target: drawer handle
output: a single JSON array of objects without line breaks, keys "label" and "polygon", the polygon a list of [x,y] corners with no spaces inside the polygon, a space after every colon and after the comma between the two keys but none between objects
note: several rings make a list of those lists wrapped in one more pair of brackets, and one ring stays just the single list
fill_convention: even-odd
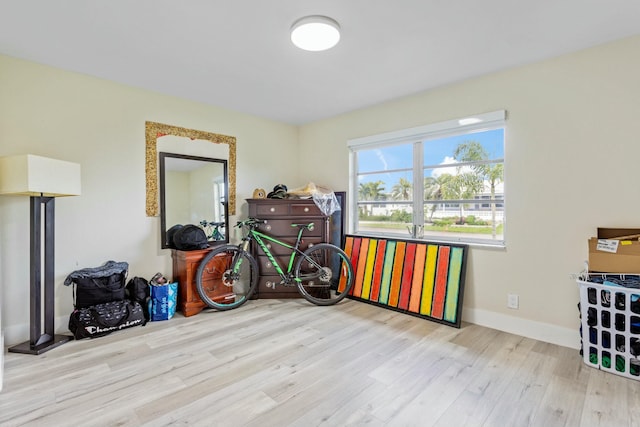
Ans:
[{"label": "drawer handle", "polygon": [[271,229],[271,225],[267,225],[263,228],[265,228],[265,230],[270,231]]},{"label": "drawer handle", "polygon": [[276,283],[275,282],[267,281],[265,284],[266,287],[268,288],[275,289],[276,285]]},{"label": "drawer handle", "polygon": [[309,212],[309,208],[307,207],[305,207],[304,210],[304,212]]},{"label": "drawer handle", "polygon": [[272,266],[271,262],[266,262],[265,265],[266,268],[271,268]]},{"label": "drawer handle", "polygon": [[271,207],[270,210],[270,212],[275,212],[275,207]]},{"label": "drawer handle", "polygon": [[310,248],[314,246],[314,243],[309,243],[308,246],[308,248]]},{"label": "drawer handle", "polygon": [[266,245],[267,248],[271,249],[271,245],[272,244],[268,243]]}]

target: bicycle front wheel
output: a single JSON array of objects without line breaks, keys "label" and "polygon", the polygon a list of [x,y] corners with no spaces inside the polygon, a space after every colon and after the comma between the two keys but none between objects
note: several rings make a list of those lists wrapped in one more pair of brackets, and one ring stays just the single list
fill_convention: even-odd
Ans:
[{"label": "bicycle front wheel", "polygon": [[233,245],[226,245],[213,250],[202,259],[196,273],[196,288],[201,299],[208,307],[220,310],[227,310],[237,308],[248,300],[256,289],[258,278],[258,266],[254,258],[248,253]]},{"label": "bicycle front wheel", "polygon": [[347,296],[353,283],[354,274],[352,265],[346,253],[336,246],[328,243],[322,243],[313,246],[305,251],[298,259],[295,269],[295,273],[298,289],[304,298],[315,304],[324,306],[336,304]]}]

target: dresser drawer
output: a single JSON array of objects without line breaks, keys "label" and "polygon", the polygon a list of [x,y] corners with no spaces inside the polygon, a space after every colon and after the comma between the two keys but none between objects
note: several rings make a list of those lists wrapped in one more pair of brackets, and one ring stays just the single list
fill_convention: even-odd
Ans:
[{"label": "dresser drawer", "polygon": [[267,222],[258,226],[257,230],[273,236],[297,236],[300,227],[292,226],[294,224],[306,224],[313,223],[314,225],[312,230],[305,229],[303,232],[303,239],[305,236],[312,237],[316,237],[323,236],[323,228],[325,220],[324,219],[300,218],[290,218],[286,219],[282,219],[264,220]]},{"label": "dresser drawer", "polygon": [[249,217],[263,218],[272,217],[293,216],[297,217],[304,216],[325,216],[318,207],[312,200],[300,200],[294,199],[290,200],[272,199],[263,199],[257,200],[253,199],[249,199]]},{"label": "dresser drawer", "polygon": [[292,216],[325,216],[320,210],[315,203],[311,202],[309,203],[305,203],[303,204],[299,203],[291,204],[290,206],[291,212],[290,212]]},{"label": "dresser drawer", "polygon": [[259,218],[274,216],[285,216],[289,215],[289,204],[273,203],[275,204],[260,204],[256,205],[255,210],[255,215]]}]

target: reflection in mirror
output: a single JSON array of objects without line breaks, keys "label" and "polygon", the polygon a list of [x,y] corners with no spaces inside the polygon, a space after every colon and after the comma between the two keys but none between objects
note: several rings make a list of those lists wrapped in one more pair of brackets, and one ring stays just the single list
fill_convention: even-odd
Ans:
[{"label": "reflection in mirror", "polygon": [[162,152],[159,153],[161,234],[162,248],[168,248],[172,243],[167,241],[167,231],[175,225],[195,224],[203,228],[211,244],[228,242],[228,205],[227,201],[228,187],[227,160]]}]

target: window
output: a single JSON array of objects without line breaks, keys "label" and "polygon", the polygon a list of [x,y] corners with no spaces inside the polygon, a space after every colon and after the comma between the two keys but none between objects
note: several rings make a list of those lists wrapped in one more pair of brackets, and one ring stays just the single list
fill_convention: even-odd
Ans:
[{"label": "window", "polygon": [[505,110],[461,119],[352,140],[347,143],[350,149],[350,231],[357,234],[420,238],[434,240],[503,245],[505,222],[504,168]]}]

